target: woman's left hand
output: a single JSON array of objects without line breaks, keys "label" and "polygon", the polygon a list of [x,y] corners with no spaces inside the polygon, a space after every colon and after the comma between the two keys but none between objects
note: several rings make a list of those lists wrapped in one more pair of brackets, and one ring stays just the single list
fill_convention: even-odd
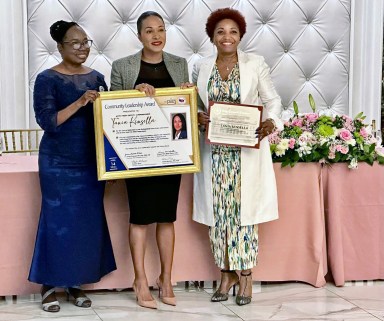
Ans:
[{"label": "woman's left hand", "polygon": [[183,89],[194,87],[194,84],[189,82],[184,82],[186,83],[181,83],[180,88]]},{"label": "woman's left hand", "polygon": [[139,92],[144,92],[146,95],[147,96],[151,97],[155,96],[155,88],[152,86],[146,83],[142,83],[137,85],[136,85],[135,89],[141,91]]},{"label": "woman's left hand", "polygon": [[270,119],[266,119],[266,120],[262,122],[260,127],[256,129],[256,133],[255,131],[256,137],[258,136],[260,141],[264,138],[271,134],[275,129],[275,125],[273,121]]}]

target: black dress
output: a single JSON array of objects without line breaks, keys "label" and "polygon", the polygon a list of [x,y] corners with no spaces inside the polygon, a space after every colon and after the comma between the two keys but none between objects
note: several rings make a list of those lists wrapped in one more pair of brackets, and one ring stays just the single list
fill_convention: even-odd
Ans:
[{"label": "black dress", "polygon": [[[168,223],[176,221],[176,215],[181,174],[175,175],[153,176],[150,177],[130,178],[125,180],[127,188],[130,211],[130,224],[147,225],[153,223]],[[141,66],[139,74],[135,84],[147,83],[157,88],[174,87],[175,85],[165,66],[164,62],[156,64],[152,64],[141,61]]]}]

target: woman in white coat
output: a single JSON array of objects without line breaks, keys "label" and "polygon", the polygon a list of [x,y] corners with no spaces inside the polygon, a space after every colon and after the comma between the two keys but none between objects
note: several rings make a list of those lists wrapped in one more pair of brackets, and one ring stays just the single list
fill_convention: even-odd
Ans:
[{"label": "woman in white coat", "polygon": [[269,68],[262,57],[240,51],[238,46],[246,30],[245,18],[235,9],[225,8],[212,12],[206,22],[206,32],[217,49],[217,54],[200,60],[195,64],[192,77],[199,90],[199,124],[203,131],[209,120],[207,112],[208,101],[214,101],[258,105],[262,103],[264,107],[262,124],[254,133],[260,137],[260,149],[245,148],[221,145],[209,145],[205,143],[204,133],[200,133],[200,145],[202,157],[202,171],[194,176],[194,200],[193,217],[195,221],[208,225],[212,251],[217,265],[222,270],[220,288],[212,295],[211,302],[227,301],[230,288],[239,282],[239,289],[236,296],[236,304],[243,305],[250,303],[252,295],[252,268],[257,265],[258,243],[258,224],[278,218],[277,194],[275,176],[267,137],[274,130],[283,126],[279,117],[281,112],[281,101],[270,78]]}]

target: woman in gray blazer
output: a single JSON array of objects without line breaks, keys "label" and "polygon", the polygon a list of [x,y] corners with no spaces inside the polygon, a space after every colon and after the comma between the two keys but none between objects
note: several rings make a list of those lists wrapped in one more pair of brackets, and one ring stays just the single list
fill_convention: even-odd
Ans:
[{"label": "woman in gray blazer", "polygon": [[[174,229],[181,175],[158,176],[126,179],[126,183],[129,200],[130,212],[130,219],[129,238],[135,274],[133,286],[139,305],[148,308],[157,308],[157,304],[150,292],[144,266],[147,226],[157,222],[156,235],[161,264],[161,273],[156,282],[159,288],[159,296],[163,303],[171,305],[176,305],[175,297],[172,289],[171,274],[173,258],[175,233]],[[111,76],[111,90],[124,90],[135,89],[143,92],[148,96],[155,96],[155,88],[179,86],[183,88],[193,86],[189,81],[188,67],[186,59],[162,51],[166,42],[166,31],[163,19],[157,12],[150,11],[142,13],[137,22],[138,37],[144,48],[135,54],[113,62]]]}]

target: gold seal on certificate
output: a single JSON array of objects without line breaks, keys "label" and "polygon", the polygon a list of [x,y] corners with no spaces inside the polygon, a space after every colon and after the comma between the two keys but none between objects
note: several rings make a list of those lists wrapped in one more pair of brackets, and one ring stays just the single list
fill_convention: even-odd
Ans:
[{"label": "gold seal on certificate", "polygon": [[206,139],[207,143],[239,146],[244,147],[259,148],[259,140],[256,136],[255,132],[261,123],[263,106],[227,103],[225,102],[217,102],[209,101],[209,112],[210,121],[207,127],[206,134]]},{"label": "gold seal on certificate", "polygon": [[185,173],[192,173],[200,170],[200,158],[198,144],[197,114],[196,99],[196,88],[181,89],[174,87],[156,89],[156,97],[148,97],[136,90],[130,90],[106,92],[101,92],[99,97],[94,104],[96,147],[98,171],[99,180]]}]

